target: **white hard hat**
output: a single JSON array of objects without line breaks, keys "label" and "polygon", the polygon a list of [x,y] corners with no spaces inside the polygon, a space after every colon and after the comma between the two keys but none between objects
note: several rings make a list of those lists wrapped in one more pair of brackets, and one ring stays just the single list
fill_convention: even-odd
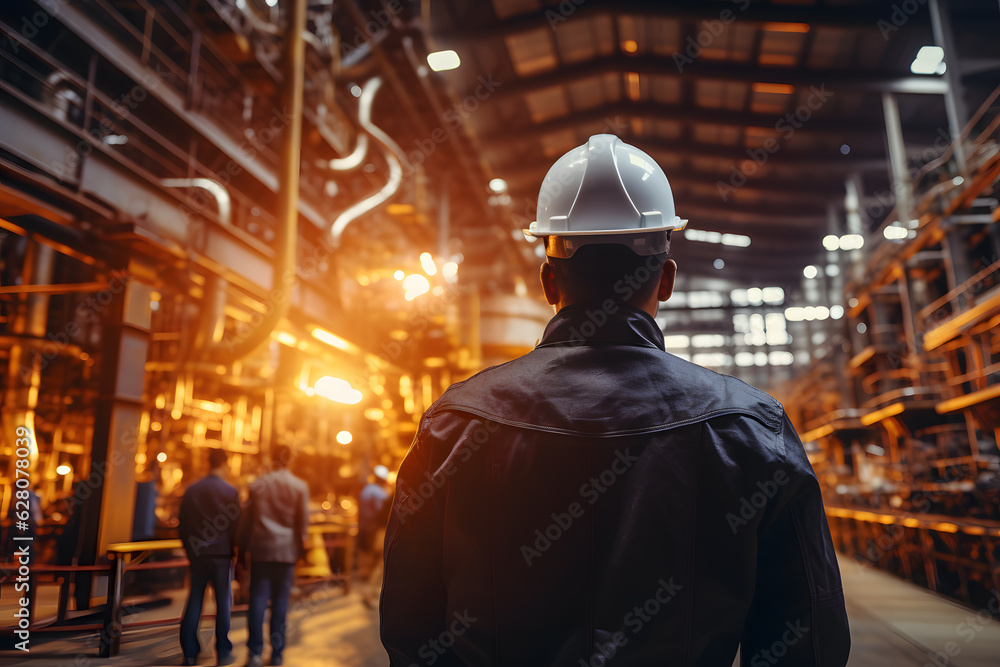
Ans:
[{"label": "white hard hat", "polygon": [[683,229],[687,222],[675,215],[672,193],[666,175],[648,154],[610,134],[592,135],[587,143],[566,153],[549,169],[540,188],[536,219],[523,232],[530,237],[546,237],[546,255],[569,258],[580,246],[591,244],[620,244],[628,246],[638,255],[652,255],[667,252],[667,231]]}]

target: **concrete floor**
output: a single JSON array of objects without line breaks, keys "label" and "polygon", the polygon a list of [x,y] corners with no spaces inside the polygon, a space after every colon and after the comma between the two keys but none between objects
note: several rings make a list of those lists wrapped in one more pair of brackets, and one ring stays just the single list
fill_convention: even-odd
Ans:
[{"label": "concrete floor", "polygon": [[[846,589],[853,640],[850,667],[915,666],[995,667],[1000,664],[1000,620],[971,610],[881,572],[842,559],[841,567]],[[289,646],[286,650],[286,664],[296,667],[383,667],[388,663],[378,638],[378,613],[363,606],[357,593],[345,596],[333,591],[322,591],[310,601],[296,603],[291,613]],[[160,666],[181,664],[175,627],[129,631],[124,638],[121,656],[113,659],[96,659],[96,638],[35,642],[30,655],[14,652],[0,652],[0,663],[38,667]],[[237,667],[246,663],[246,637],[245,616],[234,617],[231,638],[237,650]],[[202,624],[205,646],[212,645],[210,621]],[[200,665],[214,665],[214,656],[206,649],[201,656]]]}]

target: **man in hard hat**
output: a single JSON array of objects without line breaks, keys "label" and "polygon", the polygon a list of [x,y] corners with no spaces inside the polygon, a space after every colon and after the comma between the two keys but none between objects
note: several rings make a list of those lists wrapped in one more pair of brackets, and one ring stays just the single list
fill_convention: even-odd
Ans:
[{"label": "man in hard hat", "polygon": [[823,509],[820,489],[802,446],[781,405],[763,391],[667,354],[654,315],[672,291],[677,264],[666,258],[671,230],[682,229],[665,174],[647,154],[609,135],[599,135],[560,158],[545,177],[539,197],[538,218],[525,233],[545,240],[547,260],[540,269],[544,295],[557,310],[533,352],[452,386],[425,414],[397,477],[397,491],[387,532],[381,635],[392,665],[443,664],[579,666],[677,664],[729,666],[740,646],[742,664],[843,666],[848,658],[850,638],[839,571]]}]

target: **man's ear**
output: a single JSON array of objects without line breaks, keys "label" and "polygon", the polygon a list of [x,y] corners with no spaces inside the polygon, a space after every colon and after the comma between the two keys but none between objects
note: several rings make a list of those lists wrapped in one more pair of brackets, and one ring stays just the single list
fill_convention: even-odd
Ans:
[{"label": "man's ear", "polygon": [[551,264],[544,262],[540,268],[540,279],[546,301],[551,305],[556,305],[560,302],[561,294],[561,290]]},{"label": "man's ear", "polygon": [[677,269],[677,265],[675,261],[671,259],[667,259],[664,264],[657,293],[658,301],[663,302],[667,301],[673,293],[675,282]]}]

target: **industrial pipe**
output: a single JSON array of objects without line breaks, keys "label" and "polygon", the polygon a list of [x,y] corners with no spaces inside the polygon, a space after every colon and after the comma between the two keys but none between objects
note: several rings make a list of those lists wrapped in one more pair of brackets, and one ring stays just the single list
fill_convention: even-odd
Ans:
[{"label": "industrial pipe", "polygon": [[322,162],[323,166],[335,171],[347,171],[352,170],[360,166],[367,154],[368,148],[368,135],[364,133],[359,133],[355,148],[350,155],[340,158],[331,159],[327,162]]},{"label": "industrial pipe", "polygon": [[204,178],[170,178],[159,181],[161,186],[169,188],[198,188],[206,191],[213,196],[216,202],[218,217],[223,224],[231,224],[231,201],[229,193],[221,183],[212,179]]},{"label": "industrial pipe", "polygon": [[397,192],[402,182],[402,163],[406,158],[397,143],[382,130],[371,122],[371,110],[375,96],[383,82],[381,77],[374,77],[364,84],[359,103],[359,123],[365,131],[384,147],[383,153],[390,169],[389,179],[377,193],[353,205],[341,213],[331,226],[330,233],[333,247],[337,247],[342,233],[351,222],[385,202]]},{"label": "industrial pipe", "polygon": [[247,355],[268,339],[270,335],[287,311],[289,296],[296,277],[296,248],[298,232],[298,200],[305,61],[305,41],[303,37],[306,23],[307,0],[293,0],[290,4],[290,11],[284,47],[283,70],[283,86],[279,108],[288,108],[290,120],[283,133],[280,157],[277,219],[284,224],[277,236],[272,285],[265,316],[245,335],[212,347],[214,359],[222,363],[231,363]]},{"label": "industrial pipe", "polygon": [[[27,341],[10,346],[2,413],[4,440],[13,444],[18,427],[26,427],[33,434],[35,430],[35,411],[37,407],[42,371],[42,356]],[[50,295],[45,293],[23,295],[11,310],[9,331],[16,336],[28,336],[37,340],[43,340],[47,330]],[[49,246],[30,239],[26,248],[22,276],[25,284],[44,285],[51,283],[54,270],[56,252]],[[32,435],[29,445],[32,458],[37,455],[36,441]],[[11,461],[10,475],[14,469]]]}]

